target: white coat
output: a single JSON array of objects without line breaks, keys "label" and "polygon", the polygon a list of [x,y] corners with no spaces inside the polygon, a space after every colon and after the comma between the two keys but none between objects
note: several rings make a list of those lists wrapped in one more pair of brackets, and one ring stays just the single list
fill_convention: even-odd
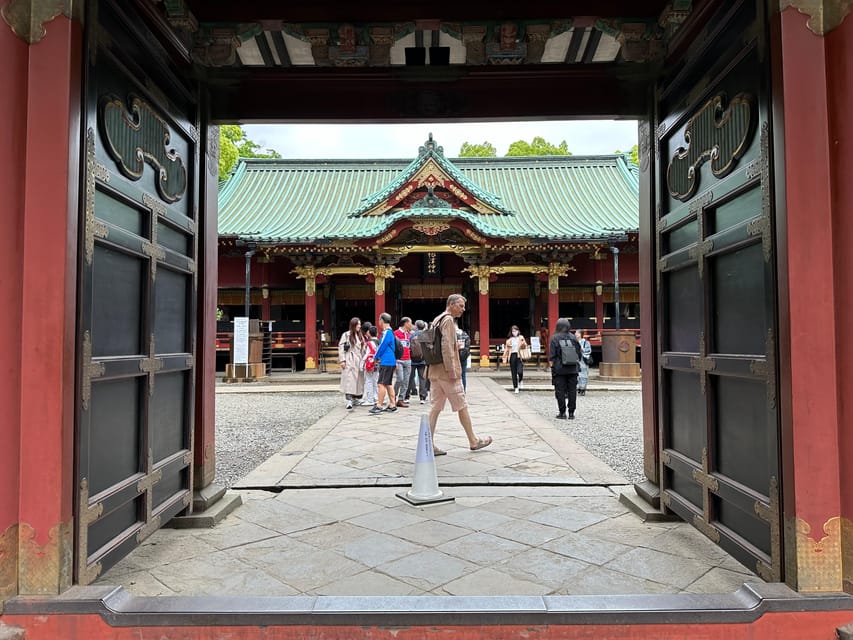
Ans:
[{"label": "white coat", "polygon": [[345,332],[340,338],[338,348],[339,361],[342,365],[341,376],[340,389],[342,393],[358,396],[363,395],[364,385],[364,371],[362,367],[363,358],[366,347],[362,340],[358,340],[355,345],[345,350],[345,344],[349,346],[349,332]]}]

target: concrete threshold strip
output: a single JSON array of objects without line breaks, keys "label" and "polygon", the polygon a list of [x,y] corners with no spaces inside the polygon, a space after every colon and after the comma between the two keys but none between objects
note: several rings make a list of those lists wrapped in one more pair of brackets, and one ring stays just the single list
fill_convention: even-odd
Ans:
[{"label": "concrete threshold strip", "polygon": [[[800,594],[780,583],[760,584],[748,583],[732,593],[581,596],[289,596],[285,597],[205,596],[134,596],[119,586],[74,587],[55,597],[18,596],[6,602],[3,620],[12,626],[38,617],[73,616],[79,626],[81,617],[94,617],[114,628],[255,627],[269,631],[280,626],[282,635],[240,634],[239,638],[296,637],[286,633],[286,628],[309,627],[317,630],[316,638],[322,637],[322,627],[352,627],[352,638],[367,637],[366,628],[395,629],[424,628],[422,637],[439,636],[451,627],[482,627],[464,637],[490,637],[487,631],[500,628],[503,638],[514,626],[527,631],[526,637],[553,637],[532,632],[537,628],[595,626],[607,634],[594,637],[683,638],[679,626],[688,626],[695,632],[702,624],[718,628],[725,638],[759,637],[734,630],[740,625],[768,624],[775,629],[789,632],[761,637],[806,638],[830,636],[813,634],[816,625],[839,627],[840,638],[849,638],[843,628],[853,619],[853,596],[841,593],[812,595]],[[653,624],[656,635],[647,635],[641,628]],[[807,632],[797,636],[788,634],[798,626]],[[626,625],[635,631],[626,636]],[[558,637],[572,638],[567,632]],[[132,637],[149,638],[141,633]],[[724,629],[715,625],[734,625]],[[760,620],[766,616],[773,621]]]},{"label": "concrete threshold strip", "polygon": [[[263,491],[277,494],[292,490],[329,489],[358,489],[384,487],[394,488],[411,486],[412,482],[410,478],[400,478],[388,479],[383,478],[364,484],[343,483],[336,481],[321,481],[314,480],[309,484],[244,485],[236,485],[231,488],[232,491]],[[563,481],[559,480],[500,479],[483,481],[473,479],[469,480],[463,479],[441,480],[441,487],[516,487],[520,488],[531,487],[592,487],[610,489],[628,487],[632,485],[587,482],[576,480]]]}]

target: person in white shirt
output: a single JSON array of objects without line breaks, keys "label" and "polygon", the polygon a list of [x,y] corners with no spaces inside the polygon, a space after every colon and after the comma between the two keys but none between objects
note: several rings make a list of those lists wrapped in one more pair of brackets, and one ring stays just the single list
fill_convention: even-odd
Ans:
[{"label": "person in white shirt", "polygon": [[510,334],[505,344],[503,359],[504,364],[509,363],[511,371],[513,387],[514,393],[519,393],[519,389],[523,387],[523,362],[521,358],[520,351],[528,345],[524,337],[521,333],[517,325],[513,325],[510,330]]}]

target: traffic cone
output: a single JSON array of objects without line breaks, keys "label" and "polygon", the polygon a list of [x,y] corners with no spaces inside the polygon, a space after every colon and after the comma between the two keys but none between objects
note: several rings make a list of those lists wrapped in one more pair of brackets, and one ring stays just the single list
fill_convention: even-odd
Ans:
[{"label": "traffic cone", "polygon": [[427,415],[422,415],[421,420],[412,486],[409,491],[396,493],[397,497],[415,506],[427,505],[445,502],[454,501],[456,498],[445,496],[438,486],[437,473],[435,464],[433,444]]}]

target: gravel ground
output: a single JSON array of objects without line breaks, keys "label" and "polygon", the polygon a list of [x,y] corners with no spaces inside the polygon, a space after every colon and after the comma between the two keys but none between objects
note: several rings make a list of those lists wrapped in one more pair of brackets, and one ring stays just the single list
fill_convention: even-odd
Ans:
[{"label": "gravel ground", "polygon": [[[341,394],[337,392],[305,393],[307,392],[279,393],[219,394],[216,399],[216,482],[229,487],[280,449],[335,406],[342,403]],[[641,396],[639,391],[592,391],[578,399],[576,421],[555,420],[556,402],[552,392],[538,391],[524,391],[519,397],[590,451],[632,482],[643,481]]]},{"label": "gravel ground", "polygon": [[216,398],[216,483],[229,487],[283,447],[337,405],[342,405],[342,395],[337,392],[296,392],[292,393],[273,393],[219,394]]},{"label": "gravel ground", "polygon": [[639,482],[645,479],[643,470],[642,414],[641,391],[610,391],[588,390],[587,395],[577,398],[576,420],[558,420],[553,417],[557,414],[556,400],[552,391],[524,391],[518,396],[539,413],[548,418],[559,428],[631,482]]}]

